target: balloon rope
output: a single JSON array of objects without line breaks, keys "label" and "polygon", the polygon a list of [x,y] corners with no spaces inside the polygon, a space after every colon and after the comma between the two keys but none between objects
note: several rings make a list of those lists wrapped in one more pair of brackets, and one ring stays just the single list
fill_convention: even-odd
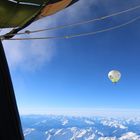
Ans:
[{"label": "balloon rope", "polygon": [[41,32],[49,30],[53,30],[66,28],[76,26],[85,24],[94,22],[103,20],[107,19],[111,17],[117,16],[125,13],[133,11],[140,8],[140,5],[134,7],[121,11],[108,15],[93,19],[83,21],[75,23],[64,25],[53,27],[43,29],[30,31],[29,30],[24,32],[13,34],[8,34],[11,35],[18,35],[29,34],[34,33]]},{"label": "balloon rope", "polygon": [[66,39],[80,37],[84,36],[95,35],[100,33],[107,32],[113,30],[118,29],[133,23],[140,19],[140,16],[137,17],[132,19],[127,22],[124,23],[119,25],[103,29],[104,30],[99,30],[91,32],[82,33],[70,35],[61,36],[57,36],[43,37],[28,38],[18,38],[4,39],[7,40],[43,40],[58,39]]}]

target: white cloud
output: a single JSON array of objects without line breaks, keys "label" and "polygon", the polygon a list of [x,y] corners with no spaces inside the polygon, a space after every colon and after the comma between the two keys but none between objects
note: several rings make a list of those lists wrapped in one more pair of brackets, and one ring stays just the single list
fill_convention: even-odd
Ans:
[{"label": "white cloud", "polygon": [[50,62],[54,54],[55,50],[52,43],[48,43],[45,41],[40,41],[24,42],[17,41],[13,42],[11,41],[7,41],[9,42],[4,42],[5,49],[9,65],[10,65],[10,68],[15,69],[20,69],[33,71],[38,69],[44,65],[45,63]]}]

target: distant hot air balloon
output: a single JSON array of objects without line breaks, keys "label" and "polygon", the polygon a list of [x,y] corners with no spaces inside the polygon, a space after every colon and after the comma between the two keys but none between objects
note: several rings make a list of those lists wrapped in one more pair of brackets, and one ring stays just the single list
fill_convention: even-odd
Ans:
[{"label": "distant hot air balloon", "polygon": [[117,70],[111,70],[108,74],[108,78],[110,79],[112,83],[116,83],[120,80],[121,76],[121,73]]}]

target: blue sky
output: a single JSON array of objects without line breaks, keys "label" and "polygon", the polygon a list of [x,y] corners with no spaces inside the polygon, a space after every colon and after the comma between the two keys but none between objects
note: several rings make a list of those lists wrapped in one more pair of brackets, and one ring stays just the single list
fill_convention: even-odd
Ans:
[{"label": "blue sky", "polygon": [[[22,113],[45,113],[66,112],[70,110],[69,112],[76,112],[79,110],[89,110],[85,113],[100,109],[105,111],[109,109],[114,110],[122,109],[127,110],[140,110],[140,88],[139,84],[140,74],[140,40],[139,42],[140,30],[139,26],[140,20],[123,28],[96,35],[92,36],[76,38],[77,39],[71,39],[31,41],[5,41],[4,44],[7,57],[11,72],[13,82],[19,110]],[[37,29],[76,22],[87,19],[95,18],[132,7],[140,4],[139,0],[107,0],[105,3],[104,0],[80,0],[77,4],[54,15],[43,19],[30,25],[29,29]],[[134,11],[102,21],[74,28],[43,33],[32,35],[33,36],[38,36],[59,35],[99,30],[107,27],[123,23],[139,15],[140,9]],[[116,69],[122,72],[122,78],[118,84],[114,85],[108,80],[107,74],[111,69]]]}]

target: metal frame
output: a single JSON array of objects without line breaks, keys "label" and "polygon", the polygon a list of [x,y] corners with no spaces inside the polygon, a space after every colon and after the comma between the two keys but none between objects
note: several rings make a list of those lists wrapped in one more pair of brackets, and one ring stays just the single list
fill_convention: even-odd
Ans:
[{"label": "metal frame", "polygon": [[12,83],[10,74],[6,58],[3,46],[1,40],[0,41],[0,140],[24,140],[24,138],[21,125],[20,119],[17,107],[15,96]]}]

